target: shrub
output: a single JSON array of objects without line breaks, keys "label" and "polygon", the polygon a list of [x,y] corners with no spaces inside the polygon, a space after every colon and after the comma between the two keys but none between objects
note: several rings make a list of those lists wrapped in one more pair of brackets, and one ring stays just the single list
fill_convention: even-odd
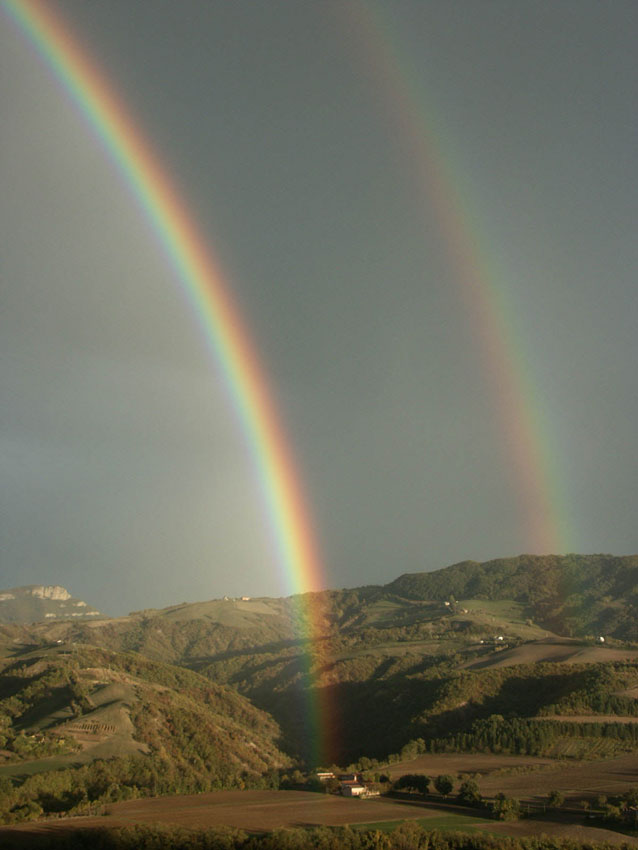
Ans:
[{"label": "shrub", "polygon": [[491,815],[499,820],[508,821],[517,820],[521,815],[520,802],[516,799],[506,797],[503,793],[499,793],[490,807]]}]

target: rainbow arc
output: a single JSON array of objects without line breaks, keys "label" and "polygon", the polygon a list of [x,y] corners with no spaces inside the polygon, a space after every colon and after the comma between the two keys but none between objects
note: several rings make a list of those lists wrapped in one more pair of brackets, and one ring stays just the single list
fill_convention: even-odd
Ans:
[{"label": "rainbow arc", "polygon": [[[309,512],[288,438],[285,434],[259,357],[231,296],[231,289],[213,252],[196,225],[167,170],[106,79],[72,33],[69,25],[42,0],[4,0],[4,8],[76,107],[117,168],[154,232],[198,321],[205,344],[226,385],[256,471],[276,546],[280,573],[290,594],[303,594],[298,602],[306,650],[302,665],[306,683],[312,683],[313,643],[319,628],[317,608],[310,592],[324,587],[324,573]],[[315,744],[310,758],[317,763],[322,759],[329,730],[323,719],[328,711],[319,704],[320,698],[312,688],[305,689],[307,736]]]}]

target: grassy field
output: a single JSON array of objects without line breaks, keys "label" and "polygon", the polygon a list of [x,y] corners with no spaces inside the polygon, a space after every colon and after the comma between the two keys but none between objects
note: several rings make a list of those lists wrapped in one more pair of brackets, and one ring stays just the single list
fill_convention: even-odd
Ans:
[{"label": "grassy field", "polygon": [[[448,831],[457,831],[471,834],[480,831],[484,832],[485,820],[480,818],[455,813],[451,814],[434,815],[431,817],[414,819],[418,824],[429,829],[443,832]],[[354,828],[361,829],[377,830],[385,832],[393,831],[401,821],[392,820],[362,824],[356,824]]]}]

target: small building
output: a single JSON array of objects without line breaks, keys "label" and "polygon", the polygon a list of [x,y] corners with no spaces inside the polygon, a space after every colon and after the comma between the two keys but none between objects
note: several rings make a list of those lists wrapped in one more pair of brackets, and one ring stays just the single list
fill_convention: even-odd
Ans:
[{"label": "small building", "polygon": [[316,775],[317,779],[322,782],[326,782],[331,779],[336,778],[333,772],[326,771],[324,772],[317,772]]},{"label": "small building", "polygon": [[251,599],[251,597],[247,596],[242,596],[241,599],[241,601],[250,601]]},{"label": "small building", "polygon": [[341,795],[348,797],[360,797],[366,795],[367,790],[365,786],[356,781],[345,781],[341,783]]}]

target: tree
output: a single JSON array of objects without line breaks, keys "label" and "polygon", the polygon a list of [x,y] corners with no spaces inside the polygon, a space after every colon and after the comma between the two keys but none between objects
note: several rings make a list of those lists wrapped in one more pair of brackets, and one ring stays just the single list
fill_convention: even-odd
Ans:
[{"label": "tree", "polygon": [[437,776],[434,780],[434,786],[437,791],[438,792],[445,797],[452,792],[454,785],[453,777],[447,774]]},{"label": "tree", "polygon": [[548,796],[548,801],[547,805],[551,808],[557,808],[563,805],[565,801],[565,798],[561,791],[556,790],[552,790]]},{"label": "tree", "polygon": [[472,779],[467,779],[460,785],[457,797],[458,802],[465,805],[478,805],[482,800],[476,781]]}]

